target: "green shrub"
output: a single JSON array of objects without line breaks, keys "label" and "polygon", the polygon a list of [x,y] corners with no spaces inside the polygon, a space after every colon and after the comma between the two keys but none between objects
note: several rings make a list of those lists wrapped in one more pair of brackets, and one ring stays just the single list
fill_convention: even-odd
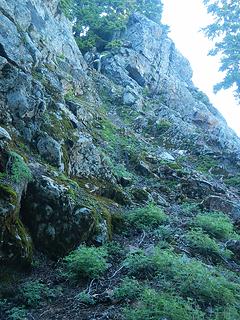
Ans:
[{"label": "green shrub", "polygon": [[27,310],[22,306],[20,307],[14,307],[8,311],[7,310],[8,319],[11,320],[27,320]]},{"label": "green shrub", "polygon": [[38,281],[30,281],[25,284],[24,284],[20,290],[21,298],[26,305],[29,306],[35,307],[39,304],[42,299],[43,294],[45,293],[46,289],[45,285],[41,283]]},{"label": "green shrub", "polygon": [[169,290],[169,288],[175,291],[177,290],[181,296],[195,299],[200,303],[204,305],[226,305],[230,304],[234,305],[240,291],[240,285],[231,281],[226,278],[219,272],[215,269],[210,269],[195,259],[189,259],[184,256],[179,255],[168,249],[167,250],[163,250],[157,247],[151,254],[147,255],[142,251],[130,255],[125,259],[124,264],[129,274],[140,278],[145,277],[158,277],[160,286],[165,290]]},{"label": "green shrub", "polygon": [[176,283],[178,289],[181,294],[186,297],[190,297],[196,299],[200,304],[205,305],[234,305],[236,301],[240,289],[239,285],[233,283],[229,281],[223,276],[219,273],[213,271],[215,270],[210,270],[200,262],[193,259],[190,261],[185,261],[183,260],[176,264],[172,270],[172,283]]},{"label": "green shrub", "polygon": [[168,250],[161,250],[157,248],[153,255],[154,264],[160,279],[162,279],[170,281],[173,287],[176,287],[180,294],[186,297],[195,298],[199,303],[208,304],[234,304],[237,293],[240,289],[240,285],[236,285],[214,270],[210,270],[199,261],[192,259],[190,260],[183,256],[178,255]]},{"label": "green shrub", "polygon": [[10,166],[11,167],[7,168],[8,173],[10,173],[10,178],[16,183],[18,183],[24,180],[30,181],[32,179],[32,175],[30,170],[22,157],[18,154],[14,152],[10,152],[9,164]]},{"label": "green shrub", "polygon": [[196,215],[196,213],[199,213],[199,208],[197,204],[193,203],[186,202],[182,204],[181,205],[181,213],[180,211],[181,216],[191,217]]},{"label": "green shrub", "polygon": [[124,309],[124,315],[126,320],[141,320],[145,319],[158,320],[162,319],[181,320],[199,320],[204,319],[204,314],[198,309],[194,309],[191,303],[182,299],[181,297],[168,294],[162,294],[158,293],[154,290],[150,289],[146,289],[141,296],[136,308],[131,307]]},{"label": "green shrub", "polygon": [[115,299],[122,300],[133,300],[137,298],[140,294],[142,289],[142,287],[137,280],[129,278],[125,278],[119,286],[115,289],[114,290],[113,294]]},{"label": "green shrub", "polygon": [[81,302],[88,305],[94,305],[95,303],[95,301],[93,297],[88,293],[84,291],[82,292],[81,292],[75,296],[76,299]]},{"label": "green shrub", "polygon": [[231,306],[227,306],[229,307],[223,307],[217,308],[214,310],[213,317],[210,318],[213,320],[233,320],[240,319],[240,312],[239,308],[237,309],[238,308]]},{"label": "green shrub", "polygon": [[157,237],[162,240],[167,241],[169,242],[174,241],[174,229],[169,226],[170,225],[164,226],[163,225],[161,226],[154,231],[154,235]]},{"label": "green shrub", "polygon": [[152,262],[152,255],[146,255],[143,250],[139,250],[136,252],[132,253],[127,256],[123,263],[123,264],[127,270],[128,274],[131,275],[135,276],[138,278],[146,278],[147,276],[151,276],[155,273],[156,269]]},{"label": "green shrub", "polygon": [[146,206],[146,207],[134,209],[129,212],[127,218],[131,225],[135,227],[140,230],[148,230],[157,227],[162,224],[166,222],[168,219],[167,215],[164,213],[162,209],[155,205],[151,204],[150,204]]},{"label": "green shrub", "polygon": [[129,254],[126,258],[123,263],[127,270],[129,275],[137,276],[135,277],[139,278],[152,277],[160,273],[167,275],[171,275],[174,263],[178,262],[179,256],[171,250],[163,250],[157,247],[156,247],[151,254],[146,255],[142,249],[136,252]]},{"label": "green shrub", "polygon": [[106,243],[104,247],[106,250],[108,254],[109,258],[115,260],[115,261],[118,260],[122,259],[126,254],[126,249],[122,247],[119,243],[115,241],[111,241],[111,242]]},{"label": "green shrub", "polygon": [[222,256],[226,258],[230,258],[232,254],[232,252],[231,251],[226,249],[222,250],[218,243],[213,239],[209,237],[209,235],[204,232],[200,229],[196,229],[198,230],[193,230],[188,232],[185,237],[186,241],[188,245],[193,251],[201,254],[205,256],[212,256],[216,258],[217,255],[217,257]]},{"label": "green shrub", "polygon": [[71,253],[64,259],[66,271],[65,272],[65,276],[70,279],[77,280],[83,278],[91,278],[89,279],[99,278],[107,269],[107,263],[106,259],[107,253],[104,248],[99,248],[91,247],[81,246]]},{"label": "green shrub", "polygon": [[217,160],[216,160],[210,156],[202,155],[203,156],[199,156],[198,158],[196,170],[197,170],[204,173],[209,173],[210,170],[218,166],[218,164]]},{"label": "green shrub", "polygon": [[35,281],[30,281],[24,284],[20,289],[20,298],[24,304],[31,307],[35,307],[39,305],[40,302],[44,299],[49,299],[54,298],[62,294],[62,289],[63,288],[59,287],[52,289],[37,280]]},{"label": "green shrub", "polygon": [[207,213],[202,213],[197,215],[193,223],[197,226],[200,227],[208,233],[217,238],[222,239],[228,239],[231,234],[232,234],[233,230],[233,225],[229,217],[223,213],[221,212],[209,212]]},{"label": "green shrub", "polygon": [[238,174],[234,176],[229,178],[224,179],[224,182],[228,185],[235,187],[240,187],[240,174]]},{"label": "green shrub", "polygon": [[117,39],[119,40],[113,40],[106,45],[105,49],[108,50],[118,49],[122,47],[123,43],[122,40],[121,40]]},{"label": "green shrub", "polygon": [[159,136],[160,135],[164,133],[169,130],[172,125],[172,124],[169,120],[163,119],[159,120],[156,123],[156,132]]}]

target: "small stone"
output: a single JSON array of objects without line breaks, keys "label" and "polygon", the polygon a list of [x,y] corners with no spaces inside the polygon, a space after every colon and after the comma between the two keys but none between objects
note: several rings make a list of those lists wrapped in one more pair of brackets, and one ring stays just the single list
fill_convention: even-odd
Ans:
[{"label": "small stone", "polygon": [[147,176],[147,175],[151,175],[152,173],[150,168],[148,164],[143,161],[140,161],[137,167],[137,171],[139,171],[139,173],[140,173]]},{"label": "small stone", "polygon": [[51,164],[58,167],[62,170],[64,169],[64,165],[62,161],[62,153],[61,146],[57,141],[52,138],[48,136],[44,137],[41,137],[39,140],[37,144],[37,148],[39,152],[40,155],[47,161]]},{"label": "small stone", "polygon": [[160,159],[167,161],[175,161],[175,159],[172,155],[167,152],[164,152],[160,154]]},{"label": "small stone", "polygon": [[8,130],[3,129],[5,128],[0,127],[0,140],[7,139],[8,140],[12,140],[11,137],[7,131]]},{"label": "small stone", "polygon": [[148,191],[147,192],[144,188],[140,189],[142,188],[134,188],[132,191],[132,193],[135,199],[140,202],[145,202],[149,200],[150,200],[151,196]]},{"label": "small stone", "polygon": [[132,181],[132,179],[128,177],[121,177],[120,180],[120,184],[124,187],[131,185]]}]

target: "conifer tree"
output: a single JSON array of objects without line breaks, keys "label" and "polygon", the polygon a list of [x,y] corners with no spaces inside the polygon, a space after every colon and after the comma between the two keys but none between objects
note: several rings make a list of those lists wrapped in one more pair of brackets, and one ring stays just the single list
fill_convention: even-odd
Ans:
[{"label": "conifer tree", "polygon": [[234,88],[235,96],[238,103],[240,103],[240,2],[235,0],[203,0],[210,14],[214,17],[214,22],[203,29],[204,32],[208,38],[215,41],[214,48],[208,53],[213,56],[220,54],[221,58],[221,65],[219,70],[225,72],[225,76],[222,82],[219,83],[214,86],[214,91],[216,92],[222,89]]},{"label": "conifer tree", "polygon": [[103,51],[113,41],[115,45],[120,43],[118,39],[121,33],[127,25],[130,15],[137,11],[143,14],[150,19],[158,23],[160,23],[162,11],[162,5],[161,0],[61,0],[62,8],[67,16],[72,18],[74,22],[74,34],[77,42],[81,50],[85,52],[94,47],[97,47],[98,51]]}]

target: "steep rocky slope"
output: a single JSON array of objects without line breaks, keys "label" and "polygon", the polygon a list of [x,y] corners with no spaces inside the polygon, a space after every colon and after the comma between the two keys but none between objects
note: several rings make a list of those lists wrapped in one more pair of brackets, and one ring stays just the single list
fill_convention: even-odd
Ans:
[{"label": "steep rocky slope", "polygon": [[[0,294],[1,320],[12,316],[6,312],[12,306],[26,303],[14,297],[12,287],[16,281],[20,291],[23,282],[41,280],[48,287],[62,285],[64,294],[49,304],[45,303],[36,311],[32,305],[27,317],[37,319],[121,319],[121,308],[132,301],[122,299],[119,304],[110,293],[126,274],[138,278],[137,272],[127,272],[116,252],[123,250],[123,256],[141,250],[148,257],[152,255],[153,247],[163,241],[177,253],[185,254],[187,259],[198,258],[204,265],[225,270],[226,279],[237,282],[235,272],[240,270],[238,265],[240,242],[237,230],[240,222],[240,174],[240,140],[228,126],[222,116],[211,104],[206,96],[192,84],[192,71],[188,61],[176,49],[173,42],[168,38],[165,26],[157,24],[137,13],[131,17],[127,29],[122,33],[123,47],[105,52],[101,60],[101,73],[85,61],[75,42],[69,21],[62,14],[58,0],[45,1],[41,0],[2,0],[0,6],[0,235],[0,263],[2,267]],[[56,276],[56,270],[59,266],[53,262],[66,255],[80,244],[112,246],[104,244],[111,239],[116,247],[106,275],[87,288],[94,293],[94,306],[75,301],[76,289],[65,283],[61,276]],[[213,259],[209,248],[205,257],[197,249],[196,244],[191,247],[184,234],[192,230],[192,219],[200,212],[222,211],[231,219],[232,233],[225,239],[218,240],[221,253],[214,252],[222,258]],[[138,207],[151,212],[152,205],[162,209],[168,217],[165,227],[156,232],[154,223],[148,231],[127,218],[130,209]],[[235,304],[228,301],[215,303],[214,298],[207,306],[205,299],[193,296],[206,315],[198,318],[189,311],[188,319],[238,319],[237,310],[228,317],[220,309],[218,318],[211,310],[225,304],[235,310]],[[17,267],[24,269],[31,267],[28,274],[15,274]],[[163,250],[163,256],[174,259],[174,254]],[[233,251],[229,256],[223,254],[227,247]],[[148,270],[146,279],[150,280],[152,271]],[[154,289],[159,286],[151,279]],[[79,287],[87,286],[84,280]],[[135,316],[126,319],[141,319]],[[187,239],[192,239],[193,235],[188,235]]]}]

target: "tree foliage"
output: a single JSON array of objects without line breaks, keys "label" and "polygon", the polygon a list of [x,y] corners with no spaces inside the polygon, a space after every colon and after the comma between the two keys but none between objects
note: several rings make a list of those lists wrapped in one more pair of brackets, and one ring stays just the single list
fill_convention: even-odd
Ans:
[{"label": "tree foliage", "polygon": [[214,90],[216,92],[222,89],[226,89],[233,87],[235,91],[235,96],[238,102],[240,102],[240,2],[235,0],[203,0],[209,12],[213,16],[214,22],[203,29],[206,36],[211,40],[215,40],[214,48],[208,53],[213,56],[221,53],[221,65],[219,70],[226,73],[223,81],[215,85]]},{"label": "tree foliage", "polygon": [[123,31],[127,24],[129,18],[131,14],[137,11],[145,15],[150,19],[156,22],[160,22],[162,11],[162,5],[161,0],[62,0],[62,9],[68,17],[71,17],[74,22],[73,30],[78,44],[81,50],[85,52],[94,47],[96,47],[100,51],[104,50],[111,41],[119,40],[121,31]]}]

